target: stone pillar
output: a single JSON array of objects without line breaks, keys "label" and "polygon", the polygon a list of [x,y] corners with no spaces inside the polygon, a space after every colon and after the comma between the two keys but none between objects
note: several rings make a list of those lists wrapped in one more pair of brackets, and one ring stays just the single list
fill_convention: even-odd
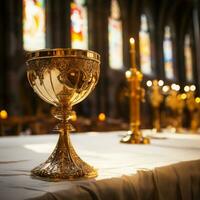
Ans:
[{"label": "stone pillar", "polygon": [[193,20],[194,34],[195,48],[196,56],[196,60],[197,76],[198,78],[197,85],[198,83],[197,88],[199,92],[200,89],[200,26],[199,15],[200,17],[199,11],[200,5],[199,7],[199,2],[198,0],[194,0],[193,3]]},{"label": "stone pillar", "polygon": [[20,97],[19,93],[20,89],[20,85],[18,73],[20,68],[22,67],[23,60],[22,51],[22,0],[18,0],[12,1],[13,0],[9,0],[5,2],[5,11],[4,20],[6,21],[6,25],[4,28],[5,36],[4,34],[5,46],[4,51],[5,61],[4,66],[6,70],[6,75],[5,73],[6,81],[5,79],[6,86],[7,87],[3,89],[6,90],[6,103],[9,109],[8,110],[9,115],[17,115],[21,114],[21,110],[22,104],[20,101]]}]

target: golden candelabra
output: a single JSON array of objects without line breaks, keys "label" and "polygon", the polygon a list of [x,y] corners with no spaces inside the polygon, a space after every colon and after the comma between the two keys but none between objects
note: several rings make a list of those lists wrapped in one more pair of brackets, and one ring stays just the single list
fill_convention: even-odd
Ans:
[{"label": "golden candelabra", "polygon": [[[162,86],[163,85],[163,81],[161,80],[157,80],[153,80],[151,88],[150,99],[150,103],[153,109],[154,118],[153,119],[153,129],[157,131],[155,132],[159,132],[161,131],[160,118],[160,106],[163,101],[163,96],[160,89],[160,85]],[[162,84],[160,84],[159,85],[159,81],[160,81],[160,83],[162,82]]]},{"label": "golden candelabra", "polygon": [[[185,90],[187,95],[186,102],[187,107],[190,113],[190,128],[192,132],[196,132],[198,131],[199,123],[199,114],[198,103],[196,102],[195,93],[196,87],[193,85],[189,87],[189,91]],[[184,88],[185,89],[187,86]]]},{"label": "golden candelabra", "polygon": [[200,97],[196,97],[195,99],[197,110],[196,114],[197,126],[197,133],[200,125],[200,120],[199,122],[200,116]]},{"label": "golden candelabra", "polygon": [[56,128],[56,132],[59,133],[59,137],[58,142],[53,152],[47,160],[32,170],[32,175],[38,177],[52,180],[67,179],[72,180],[82,178],[92,178],[97,176],[97,172],[93,167],[89,165],[80,158],[75,151],[70,141],[69,134],[73,129],[72,125],[68,122],[73,118],[74,114],[72,110],[72,106],[80,102],[87,97],[94,88],[99,78],[100,66],[100,55],[92,51],[71,49],[46,49],[29,53],[27,63],[28,68],[27,71],[27,76],[30,84],[36,93],[45,101],[55,106],[52,112],[54,117],[60,120],[60,122]]},{"label": "golden candelabra", "polygon": [[133,38],[131,38],[130,41],[130,52],[131,62],[131,66],[130,70],[126,72],[126,77],[129,84],[130,96],[129,94],[130,100],[130,129],[127,135],[122,138],[120,142],[124,143],[135,144],[146,144],[150,143],[150,139],[142,136],[142,133],[140,129],[140,123],[141,125],[140,116],[140,103],[144,98],[144,90],[141,86],[141,82],[143,77],[142,73],[136,68],[135,55],[135,42]]},{"label": "golden candelabra", "polygon": [[183,120],[183,112],[185,105],[185,101],[186,95],[185,93],[179,94],[178,91],[180,90],[180,86],[175,84],[172,84],[172,89],[170,91],[168,96],[167,96],[165,104],[166,104],[166,107],[171,108],[169,109],[173,112],[172,114],[170,125],[171,125],[176,129],[174,130],[178,133],[182,132],[183,128],[182,124]]}]

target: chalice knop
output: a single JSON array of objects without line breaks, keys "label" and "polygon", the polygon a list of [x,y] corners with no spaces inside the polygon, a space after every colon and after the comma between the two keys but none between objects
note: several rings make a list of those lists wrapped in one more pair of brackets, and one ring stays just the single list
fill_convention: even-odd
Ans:
[{"label": "chalice knop", "polygon": [[54,180],[65,179],[90,178],[98,176],[96,170],[81,159],[75,151],[70,141],[69,132],[73,130],[73,126],[69,122],[73,114],[72,106],[80,102],[86,98],[94,88],[98,81],[100,70],[100,55],[92,51],[87,50],[69,49],[64,49],[61,48],[57,49],[46,49],[28,53],[28,58],[26,63],[28,67],[27,72],[27,76],[30,84],[36,93],[45,101],[53,105],[52,113],[54,117],[60,120],[60,122],[55,129],[59,134],[58,142],[54,150],[46,162],[42,163],[31,171],[33,175],[45,178],[49,178]]}]

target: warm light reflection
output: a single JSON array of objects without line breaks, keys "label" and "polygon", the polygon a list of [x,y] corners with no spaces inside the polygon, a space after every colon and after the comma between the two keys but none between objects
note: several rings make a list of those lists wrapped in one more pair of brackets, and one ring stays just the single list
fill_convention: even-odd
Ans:
[{"label": "warm light reflection", "polygon": [[179,86],[177,83],[176,88],[175,90],[178,91],[180,90],[180,84]]},{"label": "warm light reflection", "polygon": [[131,71],[129,70],[128,69],[125,73],[126,78],[130,78],[131,76]]},{"label": "warm light reflection", "polygon": [[171,86],[171,89],[175,90],[176,86],[177,85],[173,83]]},{"label": "warm light reflection", "polygon": [[171,89],[177,91],[181,90],[180,89],[180,86],[177,84],[173,83],[171,86]]},{"label": "warm light reflection", "polygon": [[150,87],[152,86],[152,81],[150,80],[149,79],[146,83],[147,86]]},{"label": "warm light reflection", "polygon": [[131,45],[135,43],[135,42],[134,38],[130,38],[130,40],[129,40]]},{"label": "warm light reflection", "polygon": [[196,90],[196,86],[195,85],[191,85],[190,88],[191,91],[195,91]]},{"label": "warm light reflection", "polygon": [[72,121],[77,121],[77,117],[76,112],[73,112],[71,118]]},{"label": "warm light reflection", "polygon": [[162,87],[162,91],[165,93],[167,93],[169,91],[170,87],[167,85],[166,85]]},{"label": "warm light reflection", "polygon": [[99,121],[105,121],[106,119],[106,115],[104,113],[100,113],[98,116]]},{"label": "warm light reflection", "polygon": [[1,110],[0,113],[0,119],[7,119],[8,115],[7,111],[5,110]]},{"label": "warm light reflection", "polygon": [[181,99],[184,100],[187,98],[187,95],[184,93],[181,94]]},{"label": "warm light reflection", "polygon": [[186,92],[189,92],[190,88],[187,84],[184,88],[185,93]]},{"label": "warm light reflection", "polygon": [[195,100],[196,103],[200,103],[200,97],[196,97]]},{"label": "warm light reflection", "polygon": [[164,81],[163,80],[159,80],[158,83],[158,84],[161,88],[164,84]]}]

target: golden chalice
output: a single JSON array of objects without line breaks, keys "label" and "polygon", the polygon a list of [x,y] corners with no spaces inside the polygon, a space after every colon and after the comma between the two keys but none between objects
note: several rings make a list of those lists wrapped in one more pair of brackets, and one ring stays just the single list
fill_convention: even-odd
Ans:
[{"label": "golden chalice", "polygon": [[44,178],[49,178],[54,180],[65,179],[91,178],[97,176],[97,171],[92,167],[83,161],[76,153],[70,141],[69,132],[73,130],[73,128],[69,121],[73,115],[72,106],[80,102],[86,98],[95,87],[99,79],[100,67],[100,55],[92,51],[73,49],[60,49],[46,49],[29,53],[28,54],[28,58],[26,63],[28,67],[27,72],[27,76],[30,84],[36,93],[45,101],[55,106],[52,111],[54,117],[60,120],[60,123],[56,126],[56,130],[59,134],[59,139],[57,145],[47,161],[41,164],[32,170],[32,175],[38,176]]}]

